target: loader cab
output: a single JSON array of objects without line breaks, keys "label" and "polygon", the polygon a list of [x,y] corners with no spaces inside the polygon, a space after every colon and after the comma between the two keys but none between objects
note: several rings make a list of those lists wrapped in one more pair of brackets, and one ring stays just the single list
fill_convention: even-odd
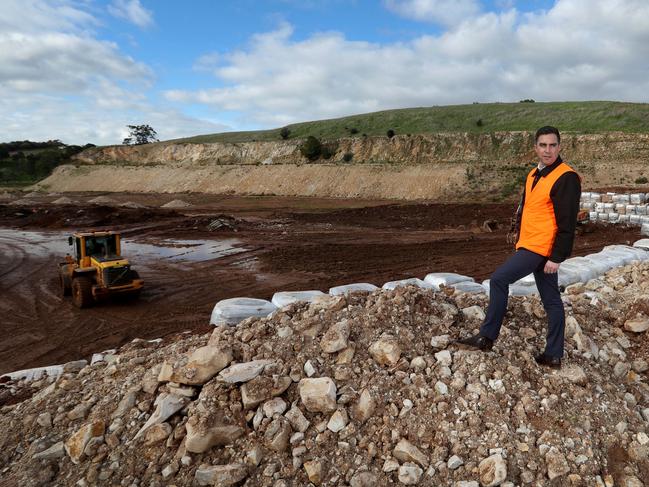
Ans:
[{"label": "loader cab", "polygon": [[101,262],[115,260],[120,258],[120,241],[119,234],[114,232],[92,232],[94,233],[79,234],[69,237],[69,244],[73,246],[73,254],[76,260],[83,267],[90,267],[90,257]]}]

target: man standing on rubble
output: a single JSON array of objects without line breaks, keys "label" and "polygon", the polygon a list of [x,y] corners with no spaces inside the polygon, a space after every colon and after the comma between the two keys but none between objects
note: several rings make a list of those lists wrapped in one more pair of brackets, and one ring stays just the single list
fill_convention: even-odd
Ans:
[{"label": "man standing on rubble", "polygon": [[458,341],[459,344],[485,351],[490,350],[498,336],[507,308],[509,285],[532,273],[548,318],[548,327],[545,351],[534,358],[538,364],[560,369],[564,348],[565,313],[558,284],[558,271],[561,262],[568,258],[572,250],[578,213],[581,190],[580,178],[572,168],[562,161],[560,154],[560,133],[555,127],[544,126],[535,133],[535,151],[538,157],[538,166],[527,175],[521,203],[516,214],[516,252],[492,274],[490,282],[490,301],[486,316],[478,334]]}]

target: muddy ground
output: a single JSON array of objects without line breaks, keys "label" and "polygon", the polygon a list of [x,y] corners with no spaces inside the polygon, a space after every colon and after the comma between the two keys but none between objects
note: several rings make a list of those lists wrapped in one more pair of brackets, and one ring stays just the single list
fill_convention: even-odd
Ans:
[{"label": "muddy ground", "polygon": [[[429,272],[457,272],[483,280],[513,251],[505,239],[514,204],[478,204],[398,203],[387,201],[337,200],[302,198],[193,195],[105,194],[114,202],[102,205],[87,203],[99,194],[65,194],[74,204],[53,204],[61,195],[30,195],[28,204],[0,203],[0,373],[90,357],[91,353],[117,347],[135,338],[172,337],[181,332],[207,331],[212,307],[221,299],[243,296],[270,299],[275,291],[318,289],[325,291],[331,286],[356,282],[370,282],[380,286],[384,282],[413,276],[422,278]],[[75,230],[112,229],[121,231],[125,240],[123,251],[144,279],[146,288],[139,301],[109,301],[81,311],[60,294],[55,264],[65,255],[67,234]],[[598,251],[607,244],[630,243],[640,238],[639,227],[585,225],[576,238],[574,256]],[[193,240],[193,247],[207,248],[210,258],[192,256],[192,249],[177,240]],[[160,206],[178,198],[192,205],[184,208],[167,209]],[[130,208],[118,206],[127,202],[144,207]],[[167,250],[180,249],[180,255],[169,256]],[[491,220],[492,232],[482,224]]]}]

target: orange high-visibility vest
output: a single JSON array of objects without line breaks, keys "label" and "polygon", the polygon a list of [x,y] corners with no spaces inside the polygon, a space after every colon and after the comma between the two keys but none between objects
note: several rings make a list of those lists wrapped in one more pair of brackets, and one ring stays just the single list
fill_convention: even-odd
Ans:
[{"label": "orange high-visibility vest", "polygon": [[523,248],[546,257],[550,257],[558,227],[556,223],[553,204],[550,195],[552,188],[557,180],[564,174],[570,172],[575,172],[571,167],[562,162],[559,166],[544,177],[540,177],[536,185],[532,188],[536,168],[530,171],[526,180],[524,205],[521,220],[519,238],[516,244],[516,250]]}]

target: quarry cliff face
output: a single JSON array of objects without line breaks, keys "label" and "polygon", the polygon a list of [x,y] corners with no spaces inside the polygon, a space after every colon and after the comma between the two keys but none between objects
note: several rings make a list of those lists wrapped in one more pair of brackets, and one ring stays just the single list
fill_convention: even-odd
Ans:
[{"label": "quarry cliff face", "polygon": [[[534,165],[533,134],[526,132],[500,132],[491,134],[456,133],[385,137],[365,137],[345,138],[326,142],[333,151],[332,158],[309,161],[300,153],[301,140],[198,144],[164,143],[135,146],[117,146],[89,149],[76,156],[73,165],[63,166],[37,186],[56,191],[74,191],[197,192],[220,193],[411,199],[465,199],[484,195],[510,197],[510,189]],[[584,175],[584,187],[590,188],[614,185],[631,185],[649,169],[649,134],[606,133],[608,134],[565,135],[562,140],[562,156]]]}]

